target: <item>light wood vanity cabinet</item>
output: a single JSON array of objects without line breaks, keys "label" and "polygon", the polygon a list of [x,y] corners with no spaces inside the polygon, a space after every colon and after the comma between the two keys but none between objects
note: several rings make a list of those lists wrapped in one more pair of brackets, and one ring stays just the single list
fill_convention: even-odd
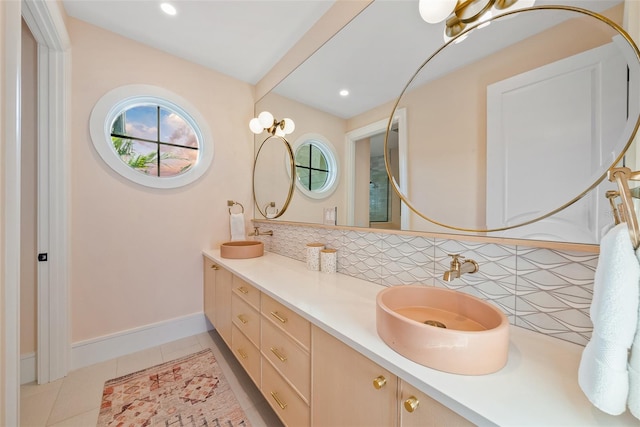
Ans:
[{"label": "light wood vanity cabinet", "polygon": [[204,311],[206,316],[216,329],[227,344],[230,345],[231,341],[231,299],[232,273],[217,264],[204,256]]},{"label": "light wood vanity cabinet", "polygon": [[464,427],[473,426],[475,425],[459,415],[430,397],[404,381],[399,380],[399,401],[402,407],[399,409],[400,417],[400,426],[405,427],[439,427],[443,426],[452,427]]},{"label": "light wood vanity cabinet", "polygon": [[458,427],[472,426],[473,424],[388,371],[345,344],[318,328],[312,327],[312,371],[313,385],[311,406],[312,410],[312,426],[317,427],[393,426],[410,427]]},{"label": "light wood vanity cabinet", "polygon": [[373,426],[390,427],[469,426],[473,424],[397,377],[347,345],[325,332],[280,303],[204,256],[204,312],[285,425],[293,427],[338,427]]},{"label": "light wood vanity cabinet", "polygon": [[388,427],[397,425],[397,377],[317,327],[313,327],[312,361],[312,371],[313,385],[311,406],[312,410],[312,426],[317,427],[338,427],[373,426]]},{"label": "light wood vanity cabinet", "polygon": [[261,380],[261,358],[259,349],[260,341],[260,323],[261,321],[259,313],[260,299],[260,292],[255,288],[236,276],[233,276],[232,281],[231,311],[232,327],[232,331],[231,348],[239,361],[256,385],[260,388]]},{"label": "light wood vanity cabinet", "polygon": [[220,267],[207,257],[204,257],[203,268],[203,272],[204,284],[203,288],[204,304],[204,311],[206,318],[213,324],[215,324],[215,286],[216,272]]},{"label": "light wood vanity cabinet", "polygon": [[261,301],[262,324],[261,343],[261,351],[263,358],[262,392],[271,406],[285,424],[291,426],[310,426],[310,413],[309,402],[311,390],[311,360],[310,356],[311,326],[308,321],[273,299],[263,293]]}]

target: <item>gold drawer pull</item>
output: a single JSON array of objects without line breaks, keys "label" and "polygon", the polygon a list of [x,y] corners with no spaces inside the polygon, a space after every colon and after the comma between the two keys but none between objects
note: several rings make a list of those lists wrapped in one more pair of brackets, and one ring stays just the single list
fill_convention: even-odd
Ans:
[{"label": "gold drawer pull", "polygon": [[384,386],[386,385],[387,381],[385,377],[381,375],[379,376],[373,380],[373,384],[374,388],[379,390],[380,389]]},{"label": "gold drawer pull", "polygon": [[236,317],[244,324],[247,324],[248,322],[248,320],[245,315],[241,314]]},{"label": "gold drawer pull", "polygon": [[275,318],[282,323],[286,323],[288,319],[284,316],[280,314],[276,311],[272,311],[270,314]]},{"label": "gold drawer pull", "polygon": [[287,361],[287,357],[281,354],[279,350],[277,348],[273,347],[270,348],[270,349],[273,354],[282,362],[286,362]]},{"label": "gold drawer pull", "polygon": [[243,294],[248,294],[249,292],[249,291],[246,287],[242,286],[238,288],[237,288],[239,292],[241,292]]},{"label": "gold drawer pull", "polygon": [[405,400],[404,405],[406,411],[412,413],[416,410],[419,405],[419,400],[414,396],[412,396]]},{"label": "gold drawer pull", "polygon": [[219,270],[219,266],[218,266],[214,264],[213,264],[209,267],[214,270]]},{"label": "gold drawer pull", "polygon": [[241,349],[237,349],[237,353],[241,356],[242,359],[247,359],[248,357],[248,356],[245,351]]},{"label": "gold drawer pull", "polygon": [[272,392],[270,393],[273,398],[281,409],[286,409],[287,405],[286,403],[281,400],[278,396],[276,392]]}]

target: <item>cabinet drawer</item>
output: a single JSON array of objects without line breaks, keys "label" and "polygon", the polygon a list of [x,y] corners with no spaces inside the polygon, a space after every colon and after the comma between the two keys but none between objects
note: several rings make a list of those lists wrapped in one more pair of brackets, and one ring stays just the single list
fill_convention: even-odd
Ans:
[{"label": "cabinet drawer", "polygon": [[233,292],[239,296],[257,310],[260,310],[260,291],[242,279],[234,275],[233,280]]},{"label": "cabinet drawer", "polygon": [[249,375],[257,386],[260,387],[260,383],[261,375],[260,376],[261,364],[260,353],[257,347],[254,346],[238,328],[234,326],[232,326],[231,348],[234,354]]},{"label": "cabinet drawer", "polygon": [[267,360],[263,359],[262,364],[262,392],[268,402],[285,425],[293,427],[301,427],[310,425],[310,411],[308,406],[277,372],[270,364]]},{"label": "cabinet drawer", "polygon": [[232,320],[234,325],[240,330],[258,347],[260,342],[259,340],[260,336],[260,317],[257,311],[235,294],[232,294],[231,305]]},{"label": "cabinet drawer", "polygon": [[262,328],[261,343],[261,351],[264,357],[268,359],[272,364],[293,386],[303,397],[308,403],[310,396],[310,355],[298,345],[287,335],[270,322],[265,321]]},{"label": "cabinet drawer", "polygon": [[307,350],[309,350],[310,344],[310,323],[305,319],[283,305],[268,296],[263,294],[261,299],[262,311],[263,316],[271,321],[277,326],[288,333],[296,340]]}]

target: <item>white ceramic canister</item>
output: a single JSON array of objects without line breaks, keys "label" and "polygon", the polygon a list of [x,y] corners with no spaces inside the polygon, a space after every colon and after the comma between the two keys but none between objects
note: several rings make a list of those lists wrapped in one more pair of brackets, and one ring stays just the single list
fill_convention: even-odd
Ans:
[{"label": "white ceramic canister", "polygon": [[319,271],[320,269],[320,251],[326,247],[323,243],[319,243],[315,242],[316,243],[309,243],[305,246],[307,246],[306,260],[308,270]]},{"label": "white ceramic canister", "polygon": [[320,264],[321,264],[320,268],[322,272],[329,273],[335,273],[337,269],[337,249],[324,249],[320,251]]}]

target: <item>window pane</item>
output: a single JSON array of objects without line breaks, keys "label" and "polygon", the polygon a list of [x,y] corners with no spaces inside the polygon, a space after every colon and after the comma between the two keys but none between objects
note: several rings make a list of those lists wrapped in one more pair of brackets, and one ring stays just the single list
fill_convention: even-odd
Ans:
[{"label": "window pane", "polygon": [[324,155],[320,149],[314,145],[311,145],[311,150],[312,168],[318,169],[327,170],[327,161]]},{"label": "window pane", "polygon": [[296,152],[295,161],[296,159],[296,165],[301,166],[308,167],[310,166],[309,159],[309,153],[311,148],[310,145],[306,144],[301,146],[300,146]]},{"label": "window pane", "polygon": [[328,173],[323,171],[312,170],[311,173],[311,186],[310,190],[313,191],[321,189],[325,184],[327,180],[328,176]]},{"label": "window pane", "polygon": [[127,109],[124,113],[124,135],[134,138],[138,138],[157,141],[157,107],[152,105],[143,105]]},{"label": "window pane", "polygon": [[124,135],[125,133],[125,117],[124,112],[116,117],[112,125],[111,133],[114,134],[120,135]]},{"label": "window pane", "polygon": [[309,176],[310,169],[302,167],[296,167],[297,176],[299,181],[305,188],[310,189]]},{"label": "window pane", "polygon": [[183,146],[198,147],[198,141],[195,133],[193,129],[182,117],[170,110],[161,107],[160,112],[160,141]]},{"label": "window pane", "polygon": [[169,146],[165,145],[161,145],[161,158],[160,177],[166,177],[179,175],[190,169],[196,162],[198,154],[198,150]]},{"label": "window pane", "polygon": [[153,175],[157,173],[157,144],[153,143],[145,142],[134,140],[112,137],[112,142],[116,152],[122,161],[128,165],[133,169],[142,173]]}]

